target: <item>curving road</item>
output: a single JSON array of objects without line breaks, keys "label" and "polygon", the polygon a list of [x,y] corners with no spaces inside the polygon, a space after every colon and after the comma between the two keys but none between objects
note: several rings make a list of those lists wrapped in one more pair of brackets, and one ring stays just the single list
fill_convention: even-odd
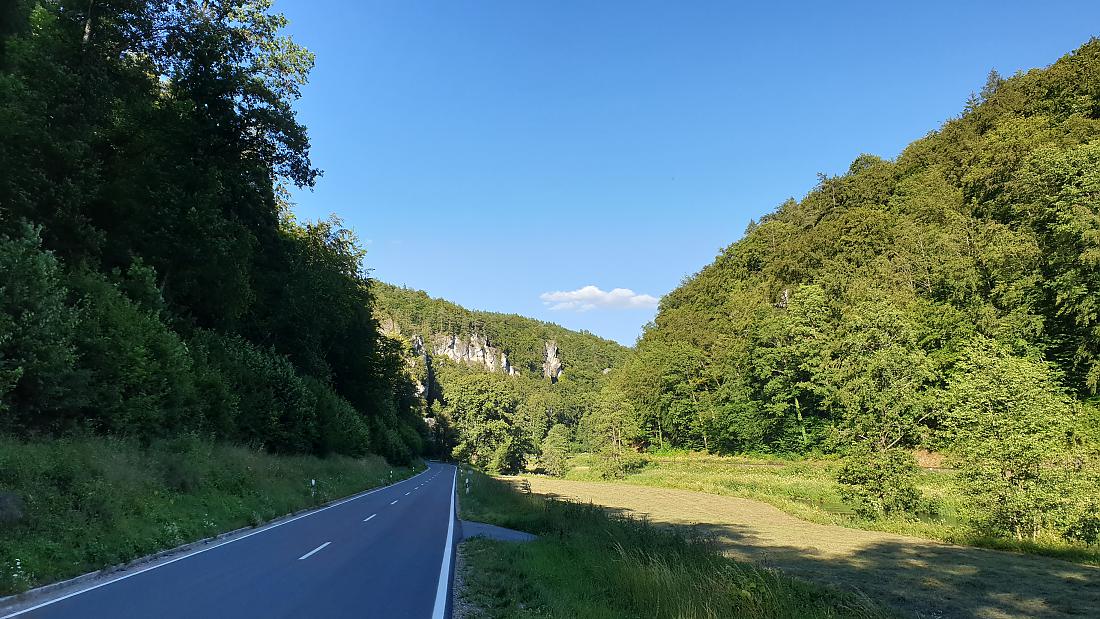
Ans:
[{"label": "curving road", "polygon": [[232,617],[237,618],[366,617],[443,619],[449,617],[455,536],[455,466],[431,462],[427,470],[402,482],[355,496],[325,507],[163,562],[126,571],[0,618],[39,619],[149,618],[166,619]]}]

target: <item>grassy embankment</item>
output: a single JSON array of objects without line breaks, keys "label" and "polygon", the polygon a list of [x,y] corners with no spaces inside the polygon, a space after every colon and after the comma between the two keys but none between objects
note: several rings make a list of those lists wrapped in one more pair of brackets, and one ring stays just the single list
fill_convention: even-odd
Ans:
[{"label": "grassy embankment", "polygon": [[509,484],[471,471],[471,494],[460,494],[461,517],[535,533],[541,538],[531,543],[519,544],[475,539],[465,543],[462,552],[467,566],[462,601],[477,609],[478,617],[566,617],[570,618],[697,617],[887,617],[893,615],[866,600],[721,557],[711,540],[686,537],[679,533],[609,513],[597,507],[550,500],[513,489]]},{"label": "grassy embankment", "polygon": [[[353,459],[348,457],[276,456],[260,451],[184,438],[144,446],[120,440],[87,437],[28,443],[0,436],[0,595],[20,592],[29,588],[131,560],[154,552],[245,526],[253,525],[411,475],[415,469],[389,466],[382,458]],[[310,490],[310,479],[316,479],[316,490]]]},{"label": "grassy embankment", "polygon": [[[899,515],[870,520],[859,517],[844,503],[835,475],[841,463],[837,460],[785,459],[771,457],[721,456],[693,453],[645,455],[645,465],[616,482],[689,490],[754,499],[771,504],[796,517],[812,522],[915,536],[958,544],[1039,554],[1087,564],[1100,565],[1100,548],[1070,543],[1054,538],[1031,542],[983,536],[968,525],[965,517],[966,497],[959,492],[954,480],[954,473],[948,470],[924,469],[919,475],[917,485],[922,494],[936,506],[935,514]],[[602,481],[592,465],[592,456],[584,454],[574,457],[565,478],[580,481]]]}]

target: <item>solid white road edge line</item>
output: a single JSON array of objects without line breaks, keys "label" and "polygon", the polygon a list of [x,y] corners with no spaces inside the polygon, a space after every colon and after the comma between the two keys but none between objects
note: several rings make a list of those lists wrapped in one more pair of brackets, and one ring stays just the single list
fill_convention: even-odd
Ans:
[{"label": "solid white road edge line", "polygon": [[331,541],[326,541],[326,542],[302,556],[297,559],[299,560],[303,560],[308,558],[319,551],[331,544]]},{"label": "solid white road edge line", "polygon": [[449,589],[450,574],[452,555],[455,514],[455,500],[457,481],[457,465],[456,467],[452,487],[450,505],[448,513],[448,530],[437,588],[432,619],[445,619]]},{"label": "solid white road edge line", "polygon": [[373,514],[363,520],[363,522],[366,522],[374,518],[377,514]]},{"label": "solid white road edge line", "polygon": [[0,619],[9,619],[93,590],[118,582],[137,575],[232,543],[279,527],[302,518],[307,517],[363,497],[401,484],[416,478],[431,470],[430,466],[414,476],[393,484],[373,489],[347,498],[322,508],[295,516],[277,523],[272,524],[248,533],[180,556],[106,581],[47,601],[0,617]]}]

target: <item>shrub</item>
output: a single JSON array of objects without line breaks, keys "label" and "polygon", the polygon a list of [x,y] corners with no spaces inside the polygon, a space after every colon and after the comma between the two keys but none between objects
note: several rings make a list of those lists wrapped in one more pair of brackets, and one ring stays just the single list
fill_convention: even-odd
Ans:
[{"label": "shrub", "polygon": [[78,317],[76,310],[66,303],[67,290],[62,282],[60,266],[53,254],[40,248],[40,230],[25,224],[17,225],[15,236],[0,235],[0,414],[0,430],[24,432],[39,429],[49,429],[59,423],[62,412],[78,402],[78,394],[74,391],[76,354],[72,340]]},{"label": "shrub", "polygon": [[74,340],[79,357],[79,365],[88,378],[87,395],[82,417],[94,421],[97,427],[115,433],[134,436],[146,441],[198,428],[197,402],[191,358],[185,345],[164,321],[154,304],[159,295],[144,269],[139,266],[134,277],[122,279],[146,305],[140,305],[123,294],[120,286],[93,272],[81,270],[69,276],[69,284],[80,311],[80,319]]},{"label": "shrub", "polygon": [[522,469],[524,461],[524,451],[521,447],[522,440],[512,435],[505,435],[494,449],[487,465],[488,470],[494,473],[507,474],[516,472]]},{"label": "shrub", "polygon": [[233,439],[246,444],[261,445],[272,451],[280,453],[309,453],[317,442],[317,407],[316,396],[308,387],[287,358],[272,351],[260,348],[237,336],[230,336],[199,330],[193,340],[193,345],[203,348],[202,354],[210,364],[218,370],[231,391],[238,396],[237,415],[233,425]]},{"label": "shrub", "polygon": [[1069,540],[1079,541],[1088,544],[1097,544],[1100,540],[1100,503],[1094,501],[1085,505],[1085,509],[1078,514],[1063,531],[1063,537]]},{"label": "shrub", "polygon": [[316,404],[316,415],[318,422],[318,441],[314,452],[324,455],[334,453],[358,457],[366,455],[370,448],[370,434],[368,425],[351,404],[339,396],[326,385],[310,377],[303,378],[307,387],[313,394]]},{"label": "shrub", "polygon": [[837,480],[841,485],[841,496],[863,518],[874,519],[886,515],[915,510],[921,505],[921,496],[915,485],[918,468],[913,454],[901,449],[878,450],[862,445],[851,453],[845,460],[837,475]]},{"label": "shrub", "polygon": [[383,456],[387,461],[399,465],[404,465],[412,461],[413,453],[403,439],[400,433],[381,419],[373,418],[370,433],[372,439],[373,451]]}]

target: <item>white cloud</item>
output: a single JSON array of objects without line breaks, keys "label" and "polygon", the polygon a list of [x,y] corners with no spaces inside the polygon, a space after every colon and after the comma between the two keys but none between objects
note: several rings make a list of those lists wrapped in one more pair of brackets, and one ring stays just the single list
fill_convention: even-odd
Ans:
[{"label": "white cloud", "polygon": [[616,288],[610,291],[604,291],[592,284],[572,291],[559,291],[542,293],[539,298],[552,310],[563,310],[588,311],[597,308],[613,308],[618,309],[653,308],[657,306],[659,300],[655,297],[645,294],[638,294],[627,288]]}]

